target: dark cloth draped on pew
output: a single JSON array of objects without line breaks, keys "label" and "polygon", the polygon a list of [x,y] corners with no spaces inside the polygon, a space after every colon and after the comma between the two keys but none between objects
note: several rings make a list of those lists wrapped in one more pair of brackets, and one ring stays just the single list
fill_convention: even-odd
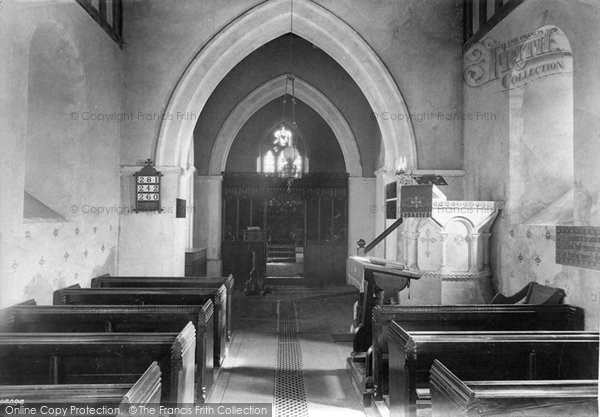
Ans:
[{"label": "dark cloth draped on pew", "polygon": [[525,304],[560,304],[567,294],[561,289],[542,285],[535,282],[530,282],[522,289],[511,296],[505,296],[499,293],[495,295],[491,301],[491,304],[513,304],[521,301]]}]

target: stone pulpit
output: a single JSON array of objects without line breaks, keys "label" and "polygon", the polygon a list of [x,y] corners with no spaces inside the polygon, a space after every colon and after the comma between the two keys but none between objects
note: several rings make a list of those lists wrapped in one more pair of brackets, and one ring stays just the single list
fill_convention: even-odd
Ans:
[{"label": "stone pulpit", "polygon": [[[488,303],[493,295],[493,289],[489,264],[489,250],[490,228],[501,206],[500,202],[488,201],[448,201],[445,195],[434,185],[395,185],[398,191],[388,202],[393,201],[397,209],[392,217],[388,211],[388,218],[400,217],[394,223],[395,231],[386,236],[386,258],[405,266],[405,270],[420,275],[420,279],[415,281],[408,290],[400,292],[397,300],[401,304],[459,304]],[[356,278],[348,271],[347,283],[356,285]]]}]

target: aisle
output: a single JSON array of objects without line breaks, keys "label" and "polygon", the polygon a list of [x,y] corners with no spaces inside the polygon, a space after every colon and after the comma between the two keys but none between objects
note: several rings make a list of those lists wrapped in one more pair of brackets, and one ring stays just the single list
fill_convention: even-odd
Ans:
[{"label": "aisle", "polygon": [[246,297],[238,294],[234,299],[234,335],[228,356],[208,402],[258,402],[273,403],[274,416],[334,416],[365,417],[364,412],[355,394],[345,369],[345,360],[351,350],[351,342],[334,342],[334,335],[348,332],[352,317],[352,305],[354,298],[349,288],[317,289],[286,288],[274,291],[265,297]]}]

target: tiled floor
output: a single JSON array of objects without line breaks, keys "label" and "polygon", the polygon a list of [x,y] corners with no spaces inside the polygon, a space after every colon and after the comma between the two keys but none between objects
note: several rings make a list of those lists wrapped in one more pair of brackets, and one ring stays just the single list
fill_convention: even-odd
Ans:
[{"label": "tiled floor", "polygon": [[[247,297],[237,293],[234,299],[234,336],[230,346],[229,355],[222,368],[215,386],[209,398],[209,402],[259,402],[274,403],[276,371],[282,343],[295,343],[301,353],[302,376],[307,407],[298,409],[308,410],[308,416],[334,416],[365,417],[364,412],[355,394],[345,369],[345,360],[351,352],[351,342],[334,342],[332,334],[348,333],[352,318],[352,307],[355,296],[349,287],[342,288],[318,289],[289,288],[275,289],[265,297],[255,296]],[[278,329],[285,328],[278,321],[278,303],[285,303],[293,309],[296,332],[292,338],[280,336]],[[282,412],[277,415],[301,416],[306,414]]]}]

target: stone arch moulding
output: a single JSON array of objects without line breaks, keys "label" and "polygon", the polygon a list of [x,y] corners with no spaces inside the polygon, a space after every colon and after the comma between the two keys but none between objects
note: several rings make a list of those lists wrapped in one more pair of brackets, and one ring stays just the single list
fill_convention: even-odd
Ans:
[{"label": "stone arch moulding", "polygon": [[[264,83],[249,94],[233,109],[220,129],[213,147],[209,164],[209,175],[220,175],[225,169],[228,155],[232,145],[238,133],[251,116],[271,101],[285,94],[287,75],[282,75]],[[307,82],[296,77],[295,82],[295,89],[296,97],[317,112],[329,125],[338,141],[343,155],[347,172],[353,177],[362,177],[362,166],[357,144],[352,130],[341,113],[335,106],[323,93]]]},{"label": "stone arch moulding", "polygon": [[441,228],[441,233],[447,233],[448,229],[448,227],[455,223],[458,223],[464,226],[468,232],[468,233],[472,233],[476,231],[476,226],[467,218],[461,216],[450,219],[446,224],[444,224]]},{"label": "stone arch moulding", "polygon": [[[264,2],[245,12],[225,27],[208,42],[191,62],[171,95],[166,113],[185,112],[200,114],[209,97],[226,74],[247,55],[264,44],[289,32],[291,11],[290,0],[273,0]],[[357,84],[367,99],[373,111],[377,113],[391,110],[407,113],[407,108],[398,87],[384,64],[373,50],[357,32],[342,20],[321,6],[309,0],[295,0],[293,10],[294,32],[323,50],[342,66]],[[186,167],[187,155],[192,142],[195,120],[164,120],[160,128],[156,149],[156,165],[173,165]],[[416,168],[417,159],[414,132],[408,120],[383,120],[378,117],[387,166],[392,170],[396,160],[400,155],[407,157],[409,168]]]}]

